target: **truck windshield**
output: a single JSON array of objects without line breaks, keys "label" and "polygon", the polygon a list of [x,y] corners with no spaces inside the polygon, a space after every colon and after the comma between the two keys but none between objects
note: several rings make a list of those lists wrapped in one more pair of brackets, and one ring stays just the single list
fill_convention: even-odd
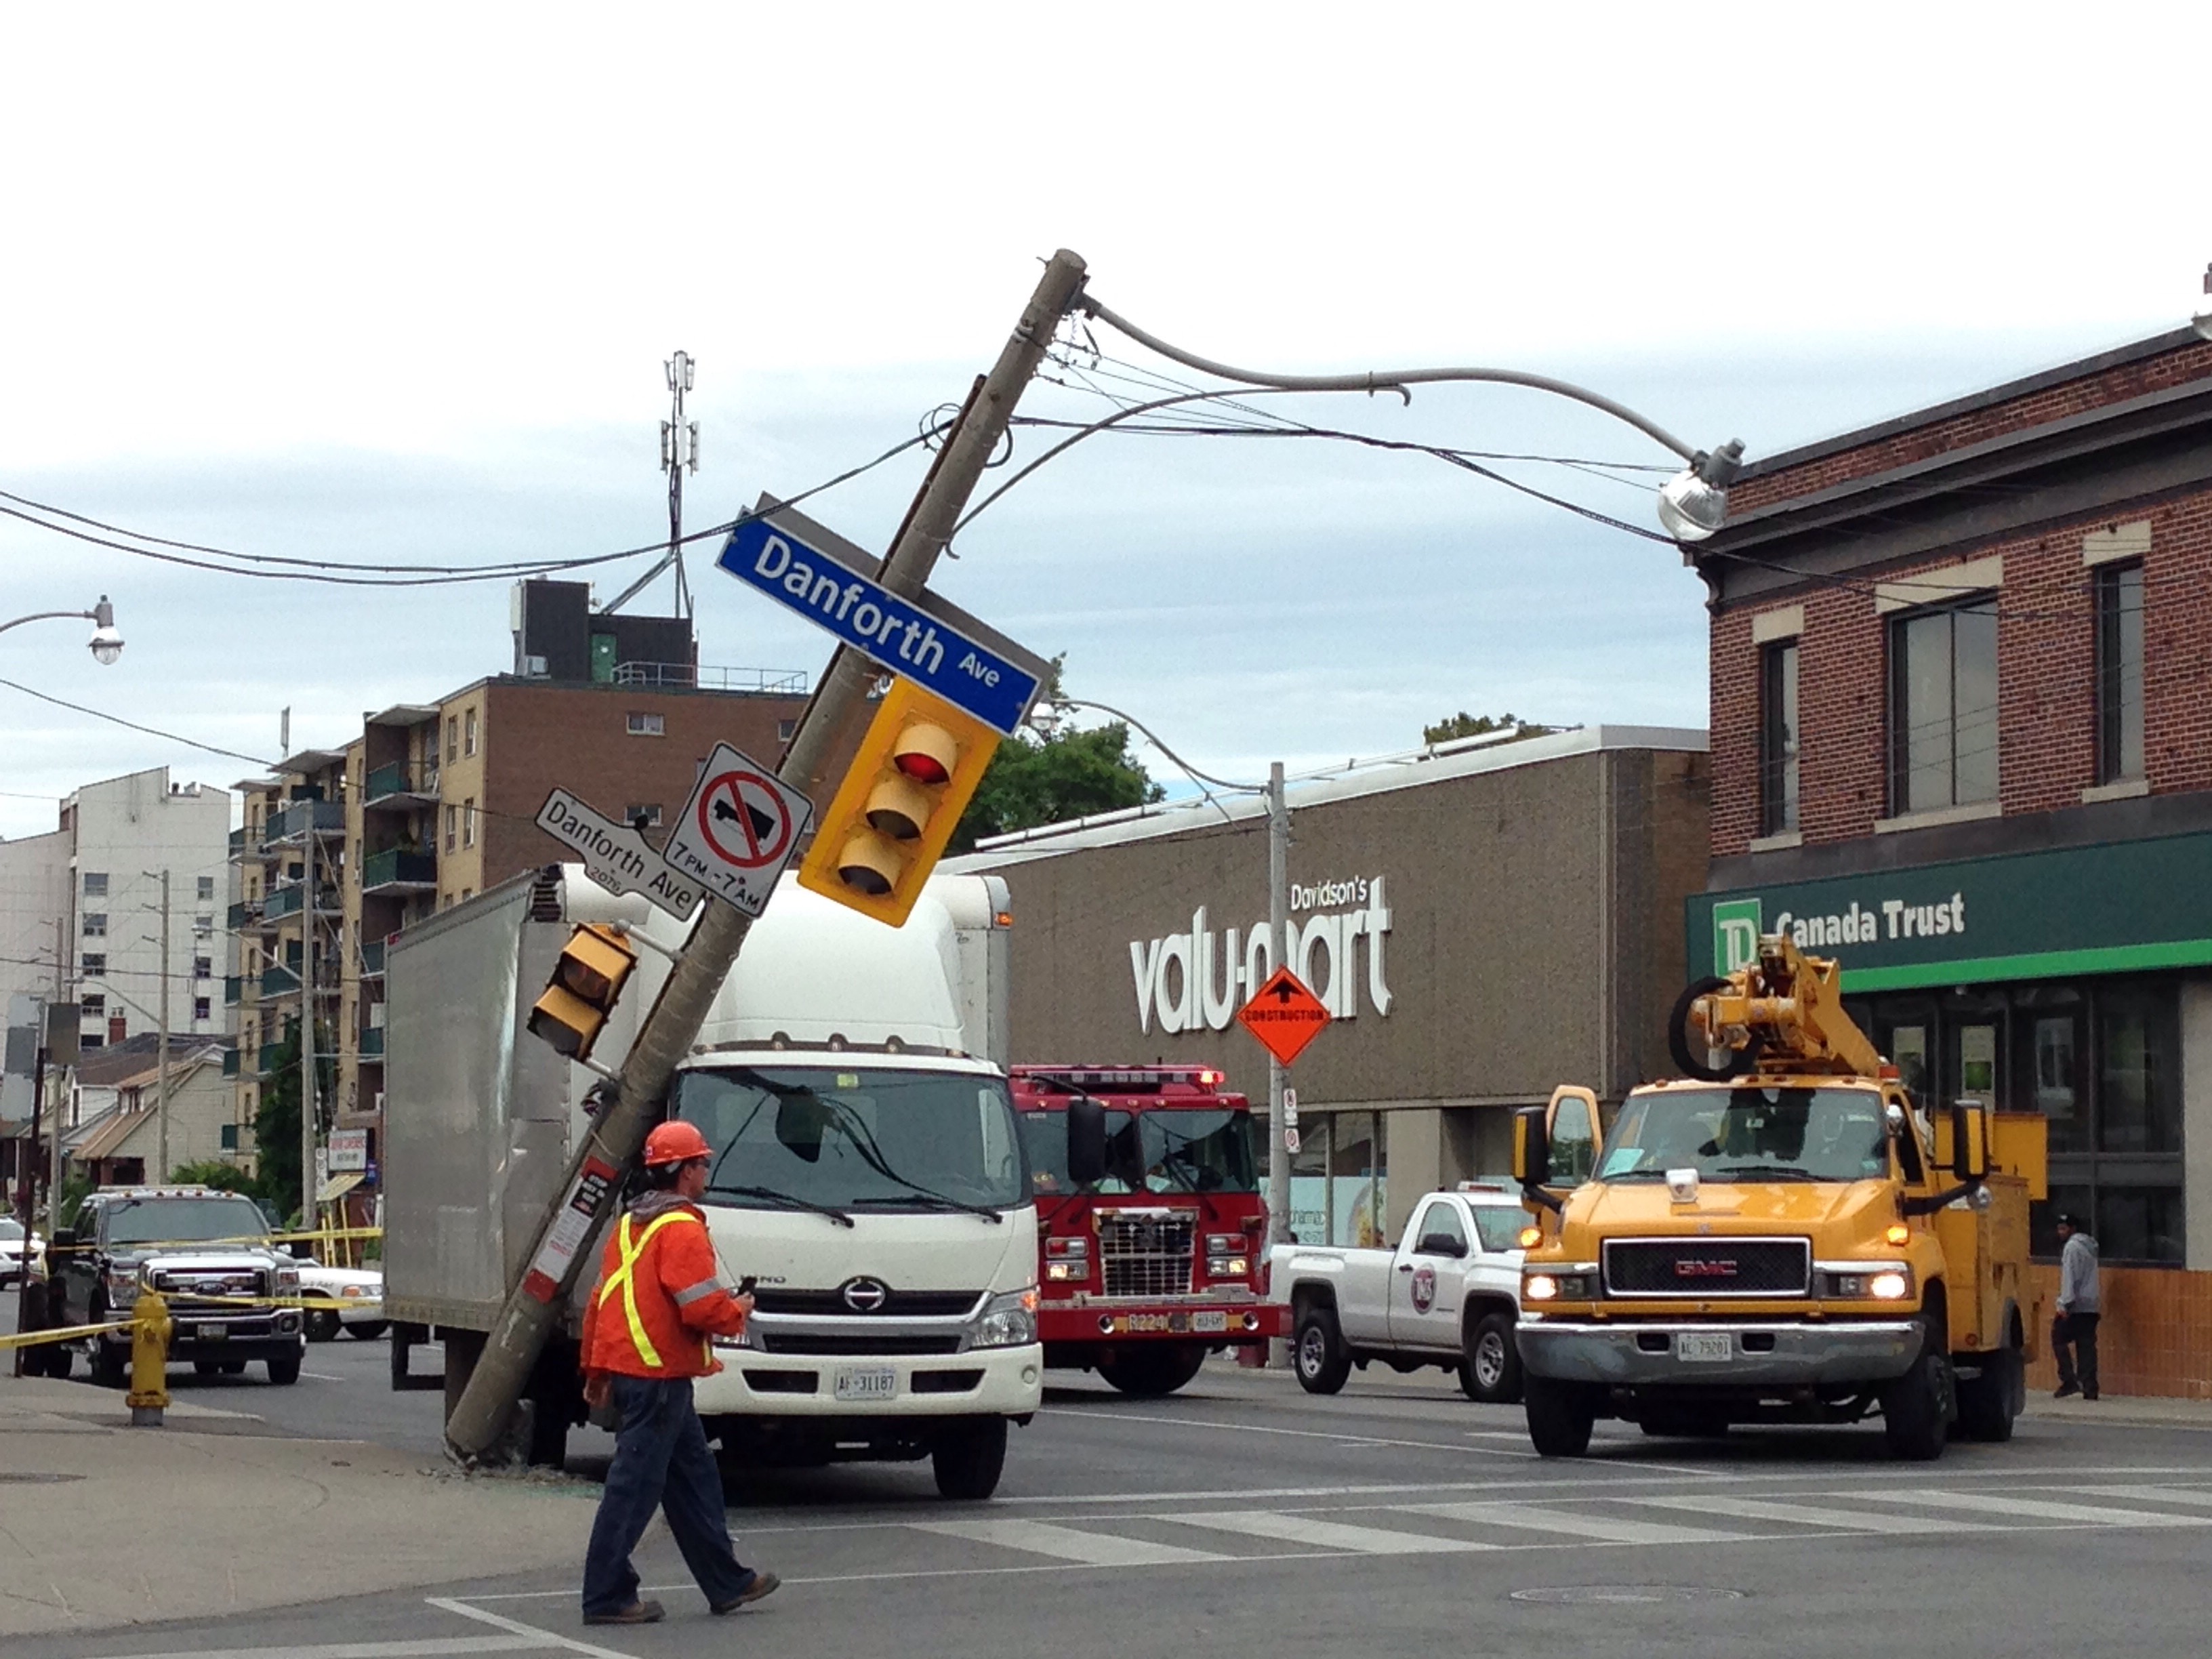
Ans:
[{"label": "truck windshield", "polygon": [[1834,1088],[1736,1087],[1630,1097],[1619,1115],[1594,1178],[1611,1182],[1663,1179],[1669,1170],[1695,1169],[1705,1180],[1721,1182],[1806,1181],[1847,1182],[1888,1176],[1892,1166],[1881,1097],[1871,1091]]},{"label": "truck windshield", "polygon": [[697,1127],[714,1150],[707,1201],[748,1208],[811,1207],[927,1212],[979,1206],[995,1212],[1025,1203],[1012,1106],[1002,1079],[969,1073],[867,1069],[735,1067],[681,1072],[676,1084],[675,1115]]},{"label": "truck windshield", "polygon": [[258,1208],[244,1198],[168,1198],[157,1200],[127,1200],[114,1206],[108,1221],[107,1241],[111,1246],[155,1243],[204,1243],[219,1241],[258,1241],[266,1237],[269,1229]]},{"label": "truck windshield", "polygon": [[[1146,1192],[1255,1192],[1257,1185],[1250,1112],[1229,1110],[1164,1109],[1135,1113],[1111,1109],[1106,1113],[1108,1176],[1090,1190],[1104,1195]],[[1068,1174],[1066,1112],[1036,1109],[1022,1114],[1023,1136],[1028,1150],[1034,1189],[1040,1197],[1076,1191]]]}]

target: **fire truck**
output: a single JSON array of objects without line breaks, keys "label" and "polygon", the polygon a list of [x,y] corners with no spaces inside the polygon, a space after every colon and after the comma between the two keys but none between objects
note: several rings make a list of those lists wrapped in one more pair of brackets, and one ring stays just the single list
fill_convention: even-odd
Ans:
[{"label": "fire truck", "polygon": [[1193,1379],[1208,1352],[1259,1347],[1285,1333],[1286,1310],[1267,1300],[1262,1250],[1267,1218],[1259,1182],[1252,1114],[1246,1097],[1225,1091],[1224,1073],[1203,1067],[1013,1065],[1009,1074],[1028,1155],[1039,1231],[1040,1328],[1047,1367],[1094,1370],[1123,1394],[1164,1396]]}]

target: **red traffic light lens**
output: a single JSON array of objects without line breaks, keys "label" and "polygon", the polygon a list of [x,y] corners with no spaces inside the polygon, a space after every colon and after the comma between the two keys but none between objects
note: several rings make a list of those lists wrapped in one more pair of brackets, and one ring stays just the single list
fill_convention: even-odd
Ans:
[{"label": "red traffic light lens", "polygon": [[958,748],[951,732],[928,721],[917,720],[908,725],[901,732],[892,753],[892,763],[900,773],[922,785],[932,787],[948,782],[958,757]]}]

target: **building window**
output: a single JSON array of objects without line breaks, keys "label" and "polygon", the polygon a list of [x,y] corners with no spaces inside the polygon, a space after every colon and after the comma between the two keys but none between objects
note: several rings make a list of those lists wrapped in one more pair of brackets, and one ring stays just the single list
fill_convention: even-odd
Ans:
[{"label": "building window", "polygon": [[2144,777],[2143,570],[2140,562],[2105,566],[2095,572],[2098,743],[2097,782],[2107,784]]},{"label": "building window", "polygon": [[82,917],[82,932],[84,938],[106,938],[107,930],[107,915],[104,913],[86,912]]},{"label": "building window", "polygon": [[459,743],[459,718],[448,716],[446,722],[445,761],[451,763],[458,758]]},{"label": "building window", "polygon": [[458,843],[458,826],[459,809],[455,805],[448,804],[444,807],[444,847],[446,851],[450,853],[455,850]]},{"label": "building window", "polygon": [[106,953],[95,952],[86,952],[80,958],[80,971],[82,975],[87,977],[102,977],[106,972]]},{"label": "building window", "polygon": [[1890,638],[1891,810],[1899,814],[1994,801],[1998,796],[1997,619],[1993,599],[1911,615],[1892,623]]},{"label": "building window", "polygon": [[797,720],[791,719],[779,720],[777,729],[778,741],[787,744],[795,737],[798,725]]},{"label": "building window", "polygon": [[193,928],[196,934],[211,934],[214,929],[214,920],[212,913],[197,915],[194,919]]},{"label": "building window", "polygon": [[1760,764],[1760,833],[1771,836],[1799,829],[1799,787],[1798,642],[1793,639],[1768,645],[1761,653]]},{"label": "building window", "polygon": [[204,1022],[211,1018],[211,999],[205,995],[194,998],[193,1007],[193,1018],[196,1022]]},{"label": "building window", "polygon": [[627,729],[629,735],[665,736],[665,718],[661,714],[631,711],[627,716]]},{"label": "building window", "polygon": [[196,895],[198,902],[211,902],[215,897],[215,878],[211,876],[202,875],[197,878]]},{"label": "building window", "polygon": [[625,808],[624,821],[637,830],[659,828],[662,823],[662,806],[659,804],[632,804]]},{"label": "building window", "polygon": [[478,717],[477,708],[471,707],[465,711],[464,718],[465,721],[463,753],[466,757],[477,755],[478,744]]},{"label": "building window", "polygon": [[212,978],[212,960],[210,957],[200,956],[193,958],[192,978],[203,980]]},{"label": "building window", "polygon": [[83,896],[88,898],[107,896],[109,878],[106,872],[85,872],[82,876],[82,885]]},{"label": "building window", "polygon": [[476,844],[477,830],[477,820],[476,804],[473,798],[468,798],[463,805],[462,831],[462,847],[471,848]]},{"label": "building window", "polygon": [[473,888],[464,888],[460,895],[461,901],[465,902],[473,896]]},{"label": "building window", "polygon": [[105,1018],[106,1013],[105,995],[96,993],[88,993],[82,995],[81,1002],[81,1015],[86,1018]]}]

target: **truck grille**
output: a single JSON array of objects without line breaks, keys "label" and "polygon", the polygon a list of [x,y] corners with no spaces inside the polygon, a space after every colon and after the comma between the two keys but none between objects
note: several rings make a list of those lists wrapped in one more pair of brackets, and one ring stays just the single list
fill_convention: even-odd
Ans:
[{"label": "truck grille", "polygon": [[1810,1243],[1806,1239],[1704,1237],[1691,1238],[1607,1240],[1603,1247],[1604,1278],[1607,1292],[1618,1296],[1710,1299],[1730,1297],[1803,1296],[1809,1290]]},{"label": "truck grille", "polygon": [[257,1297],[267,1294],[266,1273],[254,1270],[156,1270],[152,1276],[154,1286],[166,1297],[184,1298]]},{"label": "truck grille", "polygon": [[860,1357],[952,1354],[959,1351],[962,1337],[957,1332],[941,1335],[865,1334],[851,1334],[771,1331],[763,1329],[759,1336],[764,1351],[771,1354]]},{"label": "truck grille", "polygon": [[1139,1297],[1186,1294],[1191,1290],[1194,1218],[1188,1215],[1135,1214],[1105,1212],[1097,1217],[1104,1297]]},{"label": "truck grille", "polygon": [[[882,1304],[866,1312],[868,1317],[960,1317],[969,1314],[983,1298],[981,1291],[912,1291],[888,1287]],[[846,1300],[842,1288],[806,1289],[760,1287],[754,1291],[756,1310],[762,1314],[852,1316],[860,1311]]]}]

